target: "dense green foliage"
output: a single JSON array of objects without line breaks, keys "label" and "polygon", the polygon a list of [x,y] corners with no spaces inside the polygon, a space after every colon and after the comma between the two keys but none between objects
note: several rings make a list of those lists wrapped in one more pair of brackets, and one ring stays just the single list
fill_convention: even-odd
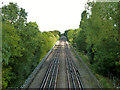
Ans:
[{"label": "dense green foliage", "polygon": [[7,88],[8,87],[18,87],[23,84],[26,79],[38,64],[40,61],[52,47],[59,38],[60,32],[58,31],[44,32],[40,32],[37,24],[35,23],[37,22],[26,22],[27,20],[27,14],[25,11],[25,9],[21,8],[18,7],[17,4],[11,3],[8,4],[10,5],[6,5],[2,7],[2,18],[3,16],[2,23],[3,21],[2,28],[2,50],[3,68],[2,72],[3,74],[2,81],[3,89]]},{"label": "dense green foliage", "polygon": [[[109,74],[113,74],[115,76],[119,78],[120,72],[120,11],[119,6],[120,8],[120,2],[114,2],[110,3],[106,2],[102,3],[98,2],[88,2],[86,6],[86,10],[84,11],[83,12],[81,16],[82,19],[81,20],[79,29],[73,30],[69,30],[65,32],[65,34],[67,37],[70,43],[75,47],[81,52],[88,55],[89,57],[90,62],[94,68],[96,72],[101,74],[105,76]],[[91,6],[91,10],[90,8]]]}]

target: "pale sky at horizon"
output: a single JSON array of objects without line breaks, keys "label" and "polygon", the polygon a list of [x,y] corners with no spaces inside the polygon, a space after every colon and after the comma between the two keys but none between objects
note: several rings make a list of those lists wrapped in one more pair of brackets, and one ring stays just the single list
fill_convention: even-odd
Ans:
[{"label": "pale sky at horizon", "polygon": [[28,14],[27,21],[37,22],[37,23],[39,26],[40,31],[49,31],[58,30],[63,33],[66,30],[71,29],[75,29],[79,28],[79,26],[81,18],[81,14],[85,8],[84,9],[85,3],[89,0],[33,0],[35,1],[31,0],[0,0],[0,6],[2,1],[4,4],[8,4],[10,2],[16,2],[18,6],[24,8]]}]

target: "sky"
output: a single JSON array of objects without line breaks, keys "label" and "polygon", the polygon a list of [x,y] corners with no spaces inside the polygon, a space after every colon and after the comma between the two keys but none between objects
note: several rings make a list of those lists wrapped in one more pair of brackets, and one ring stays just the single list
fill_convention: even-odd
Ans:
[{"label": "sky", "polygon": [[[71,29],[75,29],[79,28],[79,26],[81,18],[81,14],[85,8],[84,9],[85,5],[85,3],[89,0],[0,0],[0,6],[6,4],[8,4],[10,2],[16,2],[18,6],[24,8],[28,14],[27,21],[37,22],[37,23],[39,26],[40,31],[49,31],[58,30],[62,33],[64,33],[65,30]],[[1,4],[2,1],[5,4]]]}]

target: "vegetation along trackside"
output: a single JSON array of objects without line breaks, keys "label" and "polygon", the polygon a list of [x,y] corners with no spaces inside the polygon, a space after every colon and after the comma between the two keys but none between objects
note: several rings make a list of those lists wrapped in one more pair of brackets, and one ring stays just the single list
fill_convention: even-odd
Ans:
[{"label": "vegetation along trackside", "polygon": [[27,24],[27,15],[28,15],[24,8],[19,8],[18,4],[10,3],[8,4],[10,5],[6,5],[2,7],[2,39],[3,43],[2,44],[3,65],[2,64],[3,68],[2,72],[3,74],[2,81],[3,89],[7,88],[8,87],[18,87],[22,85],[26,79],[38,64],[40,61],[52,47],[59,38],[60,32],[56,30],[55,31],[43,32],[40,31],[38,26],[36,22],[28,22]]},{"label": "vegetation along trackside", "polygon": [[[89,63],[95,73],[96,71],[97,75],[99,74],[105,76],[103,77],[108,77],[114,81],[115,81],[115,77],[118,80],[120,80],[120,8],[120,2],[102,2],[104,3],[98,2],[89,2],[86,4],[86,8],[83,12],[81,16],[81,20],[79,28],[74,30],[73,29],[67,30],[65,31],[64,35],[67,36],[68,39],[72,46],[74,46],[78,52],[83,53],[79,55],[83,57],[83,58],[87,58],[85,60]],[[99,80],[101,78],[102,80],[102,76],[99,76]],[[102,85],[106,85],[103,79],[104,84]],[[118,84],[117,82],[113,82],[113,83],[117,83]],[[109,81],[108,79],[107,81]],[[87,59],[89,60],[86,60]]]}]

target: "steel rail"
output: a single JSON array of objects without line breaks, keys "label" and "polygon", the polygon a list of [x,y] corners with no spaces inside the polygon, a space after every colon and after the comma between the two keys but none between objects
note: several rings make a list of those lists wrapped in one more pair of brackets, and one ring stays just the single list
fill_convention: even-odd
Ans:
[{"label": "steel rail", "polygon": [[[44,88],[46,88],[47,84],[50,83],[48,88],[50,88],[51,82],[52,79],[50,80],[48,79],[53,77],[53,75],[55,71],[55,67],[57,58],[56,60],[56,57],[53,63],[53,67],[52,70],[49,74],[49,77],[46,78],[48,78],[46,81]],[[52,72],[52,75],[51,73]],[[51,76],[52,77],[50,77],[50,76]]]},{"label": "steel rail", "polygon": [[[80,79],[80,74],[76,66],[75,67],[75,63],[74,63],[70,54],[70,51],[68,50],[68,46],[66,43],[66,50],[65,48],[66,56],[66,62],[68,63],[67,67],[68,65],[69,74],[67,74],[68,77],[70,73],[71,78],[69,77],[72,81],[73,87],[74,88],[76,89],[77,88],[83,89],[83,85],[81,80]],[[70,85],[70,81],[68,78],[68,87],[71,88],[72,88]]]},{"label": "steel rail", "polygon": [[55,60],[54,61],[53,59],[49,65],[44,78],[42,82],[42,86],[41,84],[40,88],[45,88],[46,84],[46,82],[48,79],[50,75],[49,73],[51,72],[53,65],[53,64]]},{"label": "steel rail", "polygon": [[61,47],[59,47],[60,51],[59,49],[58,55],[56,67],[57,67],[56,70],[57,68],[55,75],[54,85],[53,88],[56,88],[57,79],[58,75],[59,67],[59,60]]},{"label": "steel rail", "polygon": [[[77,74],[75,69],[74,66],[73,66],[74,74],[75,72],[75,77],[76,77],[79,88],[82,88],[80,82],[80,81]],[[73,65],[73,63],[71,64]]]},{"label": "steel rail", "polygon": [[[70,62],[71,62],[77,80],[79,88],[83,88],[83,85],[81,79],[80,79],[80,74],[74,62],[73,62],[73,60],[71,60],[71,58],[70,58]],[[69,52],[70,53],[70,52]],[[69,55],[70,55],[70,54]]]},{"label": "steel rail", "polygon": [[54,88],[56,88],[57,79],[58,77],[57,78],[58,74],[59,66],[59,60],[58,62],[57,73],[56,72],[55,83]]},{"label": "steel rail", "polygon": [[50,80],[49,87],[47,88],[51,88],[54,76],[56,70],[57,64],[58,59],[56,59],[54,67],[52,73]]},{"label": "steel rail", "polygon": [[[50,63],[46,72],[44,79],[40,88],[42,88],[46,86],[45,82],[47,81],[50,74],[48,73],[51,72],[53,66],[54,58]],[[55,52],[55,54],[56,54],[56,53]]]},{"label": "steel rail", "polygon": [[[57,79],[59,67],[59,53],[61,53],[57,51],[59,50],[59,47],[57,47],[58,49],[56,49],[55,54],[56,57],[55,58],[51,58],[53,59],[49,65],[44,78],[43,79],[42,83],[40,87],[41,88],[56,88]],[[62,48],[60,48],[60,49],[61,49]]]},{"label": "steel rail", "polygon": [[78,85],[79,83],[79,88],[83,88],[84,87],[80,78],[80,74],[78,70],[73,61],[71,59],[72,64],[74,64],[73,67],[75,73],[77,77]]},{"label": "steel rail", "polygon": [[68,56],[67,57],[67,58],[69,70],[70,75],[72,80],[73,88],[76,88],[75,79],[73,73],[72,67],[69,61]]},{"label": "steel rail", "polygon": [[68,82],[68,88],[71,88],[70,80],[69,77],[70,79],[69,74],[67,61],[67,57],[65,61],[66,67],[67,72],[66,70],[67,74],[67,78]]}]

